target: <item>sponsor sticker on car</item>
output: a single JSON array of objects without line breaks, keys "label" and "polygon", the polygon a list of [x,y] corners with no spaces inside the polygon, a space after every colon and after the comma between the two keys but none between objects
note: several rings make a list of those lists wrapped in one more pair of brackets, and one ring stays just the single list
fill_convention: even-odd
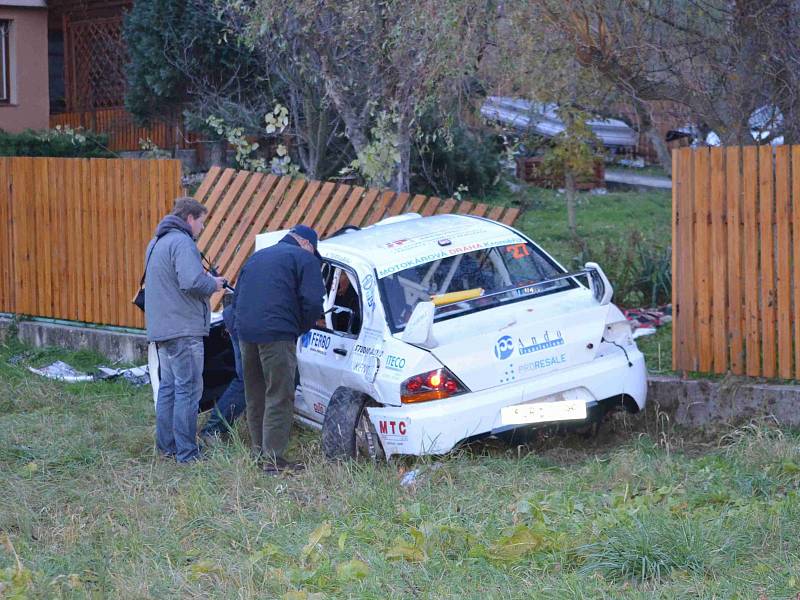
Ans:
[{"label": "sponsor sticker on car", "polygon": [[317,331],[312,330],[303,335],[301,339],[301,351],[306,350],[323,355],[327,354],[331,344],[331,336]]}]

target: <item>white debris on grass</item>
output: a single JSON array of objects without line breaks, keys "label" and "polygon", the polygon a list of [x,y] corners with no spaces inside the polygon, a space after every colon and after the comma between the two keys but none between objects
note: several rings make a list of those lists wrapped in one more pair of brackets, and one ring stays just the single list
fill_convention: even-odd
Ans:
[{"label": "white debris on grass", "polygon": [[44,377],[51,379],[68,382],[86,382],[95,380],[93,376],[78,371],[63,361],[57,361],[49,365],[40,369],[32,367],[28,367],[29,371]]},{"label": "white debris on grass", "polygon": [[98,367],[98,372],[97,379],[111,379],[121,376],[134,386],[140,386],[150,384],[149,370],[147,364],[142,366],[123,369],[115,369],[103,366]]},{"label": "white debris on grass", "polygon": [[140,386],[149,384],[150,379],[147,365],[123,369],[118,369],[102,366],[98,367],[95,375],[80,372],[68,364],[62,361],[56,361],[43,368],[28,367],[29,371],[46,378],[72,383],[98,381],[122,377],[134,386]]}]

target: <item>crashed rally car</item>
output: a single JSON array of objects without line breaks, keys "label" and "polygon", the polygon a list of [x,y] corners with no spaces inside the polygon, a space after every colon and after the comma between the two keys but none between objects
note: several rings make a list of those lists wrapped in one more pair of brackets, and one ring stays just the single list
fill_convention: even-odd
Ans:
[{"label": "crashed rally car", "polygon": [[[326,292],[323,318],[297,342],[299,379],[295,399],[295,416],[299,422],[322,430],[322,446],[327,457],[445,454],[464,441],[530,427],[564,423],[589,423],[614,407],[636,412],[644,407],[646,396],[645,360],[632,338],[630,324],[611,301],[612,289],[600,266],[592,263],[572,274],[518,231],[489,219],[462,215],[424,216],[409,214],[389,218],[364,229],[350,227],[319,243]],[[277,243],[286,231],[257,235],[256,250]]]}]

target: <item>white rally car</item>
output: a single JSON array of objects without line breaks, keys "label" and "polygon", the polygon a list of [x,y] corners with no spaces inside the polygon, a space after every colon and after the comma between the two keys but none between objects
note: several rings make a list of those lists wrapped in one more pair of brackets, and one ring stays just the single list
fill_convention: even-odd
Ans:
[{"label": "white rally car", "polygon": [[[328,458],[364,455],[371,458],[446,453],[462,442],[519,428],[564,422],[588,422],[615,406],[637,413],[646,401],[646,371],[643,357],[632,338],[630,326],[619,309],[609,302],[613,291],[601,268],[590,262],[578,273],[568,273],[549,255],[516,230],[488,219],[461,215],[420,216],[409,214],[389,218],[364,229],[348,228],[319,243],[325,287],[324,318],[297,343],[299,379],[295,401],[296,419],[322,431],[322,447]],[[276,243],[285,231],[257,235],[257,250]]]},{"label": "white rally car", "polygon": [[[487,219],[458,215],[424,217],[410,214],[391,217],[365,229],[349,228],[319,243],[326,292],[324,320],[297,341],[299,380],[295,397],[296,420],[322,430],[323,450],[328,457],[444,454],[463,441],[533,426],[590,422],[616,406],[637,413],[647,400],[645,360],[633,341],[630,326],[619,309],[610,303],[612,288],[599,266],[590,262],[579,273],[567,273],[557,262],[518,231]],[[219,315],[215,315],[211,335],[206,339],[205,389],[201,409],[210,408],[233,374],[233,356]],[[256,237],[257,250],[278,242],[287,232],[279,230]],[[155,395],[158,385],[157,355],[151,347],[150,370]]]}]

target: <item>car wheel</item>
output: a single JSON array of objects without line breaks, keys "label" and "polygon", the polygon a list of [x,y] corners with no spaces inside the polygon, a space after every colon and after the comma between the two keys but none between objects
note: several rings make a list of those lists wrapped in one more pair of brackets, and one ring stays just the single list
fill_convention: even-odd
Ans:
[{"label": "car wheel", "polygon": [[372,460],[382,460],[385,456],[377,433],[368,417],[365,408],[372,404],[369,398],[360,392],[345,388],[340,388],[333,395],[326,409],[322,429],[322,448],[326,458],[334,460],[348,459],[362,457]]}]

